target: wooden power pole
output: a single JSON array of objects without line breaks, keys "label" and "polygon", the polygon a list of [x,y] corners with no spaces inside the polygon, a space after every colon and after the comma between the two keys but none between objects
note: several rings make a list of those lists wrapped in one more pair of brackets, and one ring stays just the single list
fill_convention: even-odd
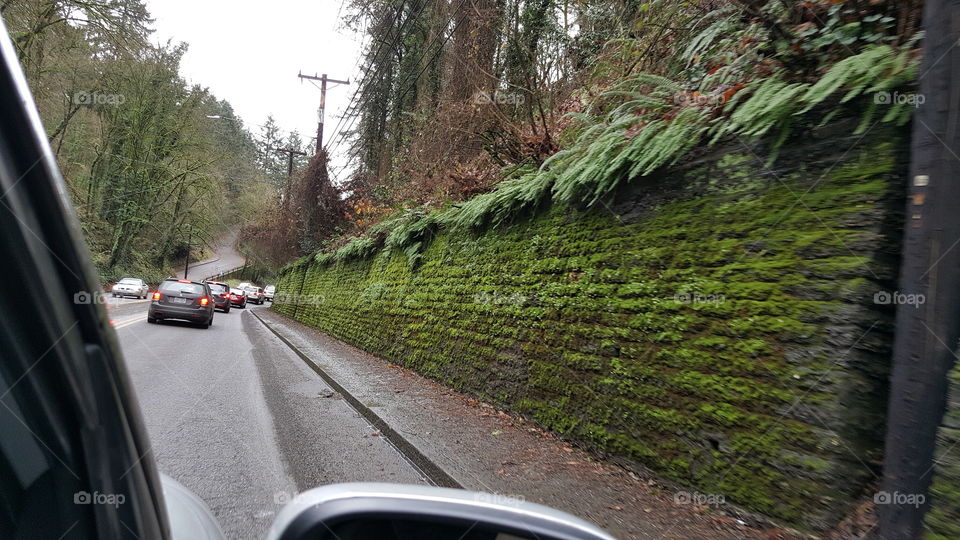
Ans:
[{"label": "wooden power pole", "polygon": [[282,153],[288,154],[288,178],[292,177],[294,160],[294,155],[300,155],[304,156],[308,155],[304,152],[290,148],[269,148],[272,150]]},{"label": "wooden power pole", "polygon": [[323,74],[319,76],[315,76],[303,75],[301,71],[297,76],[302,79],[321,81],[321,103],[320,103],[316,150],[318,154],[323,147],[323,137],[325,106],[325,99],[328,83],[341,84],[350,84],[349,80],[344,81],[328,78],[327,74]]},{"label": "wooden power pole", "polygon": [[288,204],[290,196],[293,171],[294,159],[294,155],[301,155],[306,156],[306,153],[292,148],[275,148],[271,147],[270,149],[281,153],[286,153],[288,156],[288,176],[285,190],[283,203],[284,205]]},{"label": "wooden power pole", "polygon": [[949,372],[955,361],[954,352],[960,338],[960,232],[960,141],[960,92],[956,83],[960,73],[960,51],[956,48],[960,35],[960,0],[928,0],[924,5],[924,50],[920,73],[918,98],[923,98],[914,114],[910,172],[900,279],[900,293],[922,295],[926,302],[915,306],[898,305],[897,309],[882,488],[882,504],[878,504],[880,538],[887,540],[911,540],[923,536],[924,515],[930,505],[929,489],[935,470],[934,456],[938,428],[944,416]]}]

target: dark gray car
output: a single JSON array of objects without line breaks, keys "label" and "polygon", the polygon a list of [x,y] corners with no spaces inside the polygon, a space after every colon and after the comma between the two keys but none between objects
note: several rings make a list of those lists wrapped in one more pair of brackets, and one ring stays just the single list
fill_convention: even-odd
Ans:
[{"label": "dark gray car", "polygon": [[162,282],[153,296],[148,311],[147,322],[152,323],[168,319],[177,319],[184,320],[198,324],[205,328],[212,326],[215,304],[209,286],[201,282],[169,278]]}]

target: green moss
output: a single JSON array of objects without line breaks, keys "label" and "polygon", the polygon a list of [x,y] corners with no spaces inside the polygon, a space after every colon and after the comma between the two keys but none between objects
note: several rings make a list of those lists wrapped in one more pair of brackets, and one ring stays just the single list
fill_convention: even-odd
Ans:
[{"label": "green moss", "polygon": [[928,538],[939,539],[956,538],[960,537],[960,460],[955,451],[960,444],[960,364],[952,370],[950,377],[949,401],[943,424],[938,435],[935,468],[930,494],[932,506],[925,519],[927,528],[931,533]]},{"label": "green moss", "polygon": [[[846,382],[863,380],[887,360],[881,352],[872,357],[873,367],[833,362],[847,354],[851,344],[835,338],[850,333],[844,324],[870,326],[878,315],[866,307],[872,282],[895,277],[895,269],[876,253],[889,248],[876,236],[887,216],[883,201],[893,174],[892,146],[878,145],[881,152],[836,166],[798,166],[775,181],[758,169],[753,155],[730,155],[672,180],[684,188],[653,195],[652,206],[639,191],[638,216],[622,219],[606,211],[583,212],[556,207],[523,221],[478,234],[488,224],[508,218],[511,203],[492,196],[436,221],[413,213],[330,256],[301,261],[282,272],[279,291],[322,295],[323,305],[299,307],[279,302],[272,308],[340,339],[468,393],[491,400],[598,451],[638,463],[703,492],[723,493],[730,501],[804,527],[822,529],[834,523],[869,479],[840,473],[857,464],[844,447],[853,447],[858,455],[874,455],[883,433],[838,441],[839,433],[855,433],[863,415],[839,395]],[[540,207],[543,191],[530,192],[529,207]],[[386,234],[386,249],[379,251],[374,239]],[[455,219],[465,230],[450,230]],[[877,327],[875,340],[886,339]]]}]

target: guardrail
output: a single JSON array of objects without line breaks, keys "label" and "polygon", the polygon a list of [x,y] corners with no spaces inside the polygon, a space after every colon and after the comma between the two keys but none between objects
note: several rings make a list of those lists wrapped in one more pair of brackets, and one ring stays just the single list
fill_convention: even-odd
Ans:
[{"label": "guardrail", "polygon": [[225,277],[229,276],[234,273],[242,270],[247,267],[245,265],[240,266],[223,271],[221,271],[211,275],[203,277],[202,279],[210,279],[218,281],[222,281]]}]

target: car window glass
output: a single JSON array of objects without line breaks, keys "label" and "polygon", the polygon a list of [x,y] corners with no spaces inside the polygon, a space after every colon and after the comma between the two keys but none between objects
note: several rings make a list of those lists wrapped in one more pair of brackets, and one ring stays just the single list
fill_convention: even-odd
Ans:
[{"label": "car window glass", "polygon": [[[56,438],[55,429],[38,404],[40,400],[30,384],[19,384],[25,373],[18,374],[12,363],[0,365],[0,442],[0,538],[57,537],[72,530],[81,538],[87,519],[86,510],[90,507],[83,504],[89,494],[83,491],[77,474],[84,469],[69,456],[79,452],[67,438]],[[0,343],[7,345],[7,337],[0,329]]]},{"label": "car window glass", "polygon": [[201,295],[205,293],[205,289],[202,285],[190,283],[183,283],[176,281],[164,281],[160,286],[159,290],[166,293],[179,293],[186,294]]}]

